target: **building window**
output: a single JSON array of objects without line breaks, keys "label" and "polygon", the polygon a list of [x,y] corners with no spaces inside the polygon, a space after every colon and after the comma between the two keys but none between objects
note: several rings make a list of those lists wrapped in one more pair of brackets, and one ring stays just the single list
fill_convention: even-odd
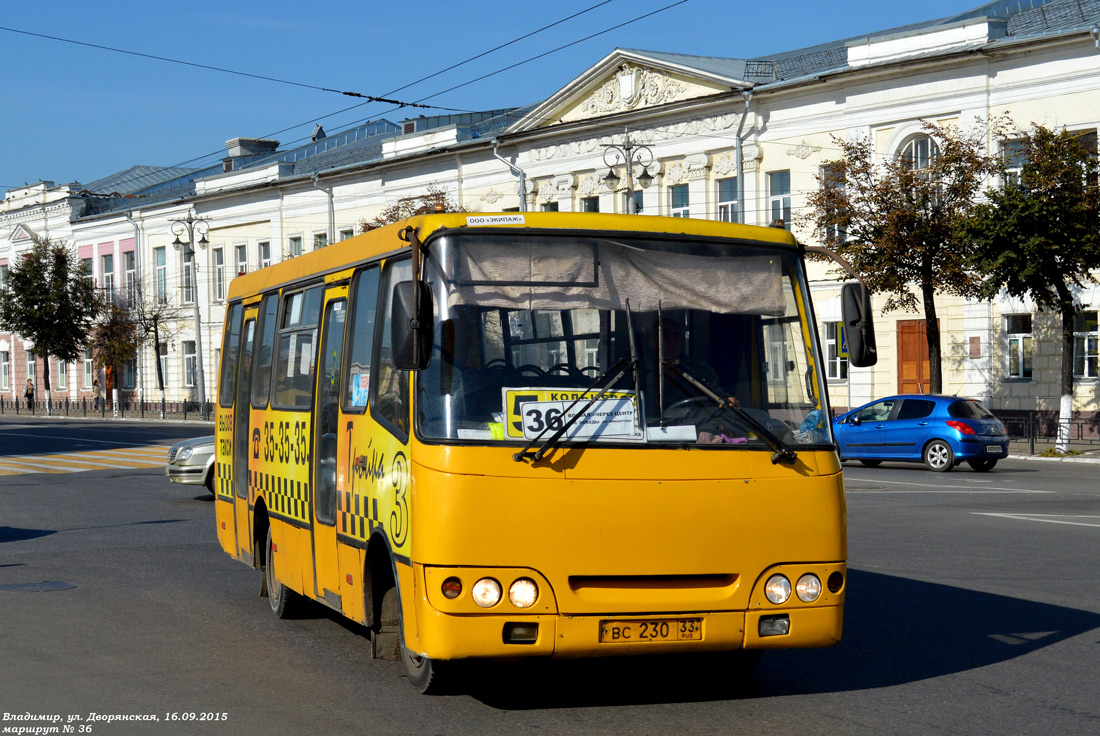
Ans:
[{"label": "building window", "polygon": [[184,370],[184,386],[190,388],[196,386],[197,378],[196,345],[195,341],[183,341],[182,345],[183,349],[184,362],[183,366]]},{"label": "building window", "polygon": [[183,289],[183,299],[184,303],[193,303],[195,296],[193,285],[193,273],[194,251],[189,251],[183,255],[183,277],[182,281]]},{"label": "building window", "polygon": [[93,384],[94,374],[94,370],[93,353],[91,348],[85,348],[83,352],[82,371],[82,387],[86,390],[91,390]]},{"label": "building window", "polygon": [[556,202],[547,202],[542,205],[542,211],[547,212],[555,212],[559,211],[559,203],[555,201]]},{"label": "building window", "polygon": [[[822,190],[835,192],[838,197],[844,194],[845,188],[845,182],[840,167],[835,164],[819,167],[819,179]],[[823,232],[826,245],[833,245],[845,242],[846,238],[846,230],[835,223],[825,225]]]},{"label": "building window", "polygon": [[224,254],[222,248],[217,248],[212,250],[214,266],[214,299],[221,302],[224,298],[225,288],[225,279]]},{"label": "building window", "polygon": [[106,297],[110,298],[114,288],[114,279],[113,254],[101,255],[101,275],[103,292]]},{"label": "building window", "polygon": [[270,242],[266,241],[258,242],[258,246],[260,261],[259,266],[263,268],[271,265],[271,255]]},{"label": "building window", "polygon": [[248,269],[247,248],[247,244],[239,244],[234,247],[235,260],[234,265],[236,275],[241,275],[247,273]]},{"label": "building window", "polygon": [[581,212],[599,212],[599,199],[598,195],[593,197],[585,197],[581,199]]},{"label": "building window", "polygon": [[328,236],[327,232],[313,233],[313,250],[315,250],[326,247],[328,244]]},{"label": "building window", "polygon": [[93,258],[83,258],[81,262],[85,279],[91,283],[94,287],[95,282],[93,271]]},{"label": "building window", "polygon": [[1007,355],[1008,361],[1007,374],[1009,378],[1024,379],[1032,379],[1032,318],[1030,314],[1008,315],[1004,319],[1007,338]]},{"label": "building window", "polygon": [[846,380],[848,376],[848,354],[844,343],[842,325],[838,322],[827,322],[826,327],[827,378],[837,380]]},{"label": "building window", "polygon": [[159,247],[154,249],[155,276],[156,282],[155,286],[157,303],[162,305],[167,303],[168,296],[167,283],[166,247]]},{"label": "building window", "polygon": [[906,160],[911,169],[918,172],[923,180],[927,180],[931,173],[927,171],[940,153],[937,145],[929,136],[923,135],[910,140],[903,148],[901,154],[902,158]]},{"label": "building window", "polygon": [[1098,345],[1098,330],[1097,311],[1081,311],[1075,316],[1074,331],[1074,375],[1078,377],[1093,378],[1100,376],[1100,365]]},{"label": "building window", "polygon": [[632,206],[631,201],[630,193],[623,192],[623,211],[628,214],[643,214],[644,204],[643,190],[634,190],[633,195]]},{"label": "building window", "polygon": [[690,216],[688,184],[673,185],[669,190],[670,202],[670,213],[672,217],[686,218]]},{"label": "building window", "polygon": [[721,179],[717,181],[718,217],[720,221],[735,223],[741,222],[739,207],[738,181],[736,177]]},{"label": "building window", "polygon": [[302,236],[293,236],[289,238],[288,245],[288,255],[291,257],[301,256],[302,252]]},{"label": "building window", "polygon": [[57,388],[60,390],[68,390],[68,365],[63,361],[59,361],[57,364]]},{"label": "building window", "polygon": [[9,287],[9,268],[6,262],[5,264],[0,264],[0,291],[7,291]]},{"label": "building window", "polygon": [[126,251],[122,253],[123,258],[124,278],[124,287],[127,306],[132,308],[136,303],[137,298],[136,271],[136,255],[134,251]]},{"label": "building window", "polygon": [[785,229],[791,230],[791,206],[790,171],[780,171],[767,173],[767,177],[769,204],[769,226],[781,222]]},{"label": "building window", "polygon": [[27,371],[27,378],[31,379],[36,388],[38,384],[37,378],[35,354],[31,353],[26,353]]},{"label": "building window", "polygon": [[126,362],[123,367],[123,388],[131,390],[135,389],[137,384],[137,358],[133,357]]},{"label": "building window", "polygon": [[0,388],[5,390],[10,389],[10,353],[7,351],[0,351]]},{"label": "building window", "polygon": [[343,228],[339,230],[338,239],[341,241],[351,238],[354,234],[354,228]]},{"label": "building window", "polygon": [[160,367],[160,377],[157,386],[160,387],[159,381],[164,381],[168,375],[168,347],[167,343],[160,343],[157,347],[158,360]]},{"label": "building window", "polygon": [[1019,139],[1004,141],[1001,153],[1005,168],[1005,184],[1019,186],[1022,180],[1022,171],[1027,160],[1026,141]]}]

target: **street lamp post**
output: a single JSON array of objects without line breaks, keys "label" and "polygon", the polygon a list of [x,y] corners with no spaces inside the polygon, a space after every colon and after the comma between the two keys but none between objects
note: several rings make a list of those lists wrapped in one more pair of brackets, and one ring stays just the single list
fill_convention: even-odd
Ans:
[{"label": "street lamp post", "polygon": [[605,165],[609,165],[609,173],[602,179],[611,191],[615,191],[622,179],[614,172],[614,167],[620,160],[626,163],[627,183],[627,214],[637,214],[636,205],[634,198],[634,186],[633,167],[635,163],[643,167],[643,172],[638,178],[638,182],[643,188],[647,188],[652,181],[652,177],[648,171],[648,166],[653,163],[654,157],[651,149],[643,144],[635,144],[630,138],[629,131],[624,132],[625,141],[621,147],[612,143],[603,144],[605,149],[603,157]]},{"label": "street lamp post", "polygon": [[[207,418],[200,312],[199,305],[198,272],[195,245],[206,247],[210,242],[205,238],[209,228],[208,220],[196,218],[189,212],[186,218],[172,222],[171,229],[176,238],[172,245],[177,248],[184,248],[185,259],[190,256],[191,287],[194,313],[196,357],[196,385],[200,403],[200,413],[203,419]],[[186,233],[188,237],[186,241],[181,241],[181,236]],[[194,240],[197,232],[199,241]]]}]

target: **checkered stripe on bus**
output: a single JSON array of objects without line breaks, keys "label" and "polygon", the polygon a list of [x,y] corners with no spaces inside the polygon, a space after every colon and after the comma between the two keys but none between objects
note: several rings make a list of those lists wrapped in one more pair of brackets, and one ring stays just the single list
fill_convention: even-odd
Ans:
[{"label": "checkered stripe on bus", "polygon": [[309,484],[279,476],[252,471],[250,485],[253,490],[253,498],[260,493],[264,495],[270,514],[299,521],[308,524],[311,520],[310,512],[311,488]]},{"label": "checkered stripe on bus", "polygon": [[375,527],[380,524],[377,498],[371,498],[347,491],[338,494],[341,517],[341,533],[357,539],[366,540]]}]

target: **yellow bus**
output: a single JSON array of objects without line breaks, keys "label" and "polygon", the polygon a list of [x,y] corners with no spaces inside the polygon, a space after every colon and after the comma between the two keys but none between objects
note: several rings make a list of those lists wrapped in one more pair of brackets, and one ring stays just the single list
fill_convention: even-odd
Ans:
[{"label": "yellow bus", "polygon": [[[261,590],[276,615],[284,618],[312,599],[369,628],[372,656],[403,659],[410,683],[420,692],[439,691],[461,660],[727,651],[731,668],[750,669],[763,649],[830,646],[841,639],[846,577],[846,520],[841,468],[831,434],[824,376],[801,248],[787,231],[697,220],[621,215],[550,213],[464,214],[427,215],[375,230],[234,279],[229,292],[218,390],[216,523],[220,544],[229,555],[261,571]],[[874,359],[865,290],[845,286],[847,348],[857,366]]]}]

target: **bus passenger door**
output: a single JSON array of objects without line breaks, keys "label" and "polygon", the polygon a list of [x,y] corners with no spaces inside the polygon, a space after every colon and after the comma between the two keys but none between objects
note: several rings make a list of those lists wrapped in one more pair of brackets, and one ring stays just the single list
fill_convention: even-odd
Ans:
[{"label": "bus passenger door", "polygon": [[248,308],[245,315],[233,416],[233,427],[232,476],[235,493],[234,501],[237,545],[242,559],[250,560],[253,555],[249,487],[249,474],[248,459],[252,444],[249,434],[251,409],[250,402],[253,369],[252,356],[255,343],[256,308]]},{"label": "bus passenger door", "polygon": [[340,376],[347,310],[347,286],[338,286],[327,291],[317,369],[319,383],[315,405],[312,470],[315,502],[313,533],[316,596],[341,611],[336,531],[337,501],[337,451],[339,432]]}]

